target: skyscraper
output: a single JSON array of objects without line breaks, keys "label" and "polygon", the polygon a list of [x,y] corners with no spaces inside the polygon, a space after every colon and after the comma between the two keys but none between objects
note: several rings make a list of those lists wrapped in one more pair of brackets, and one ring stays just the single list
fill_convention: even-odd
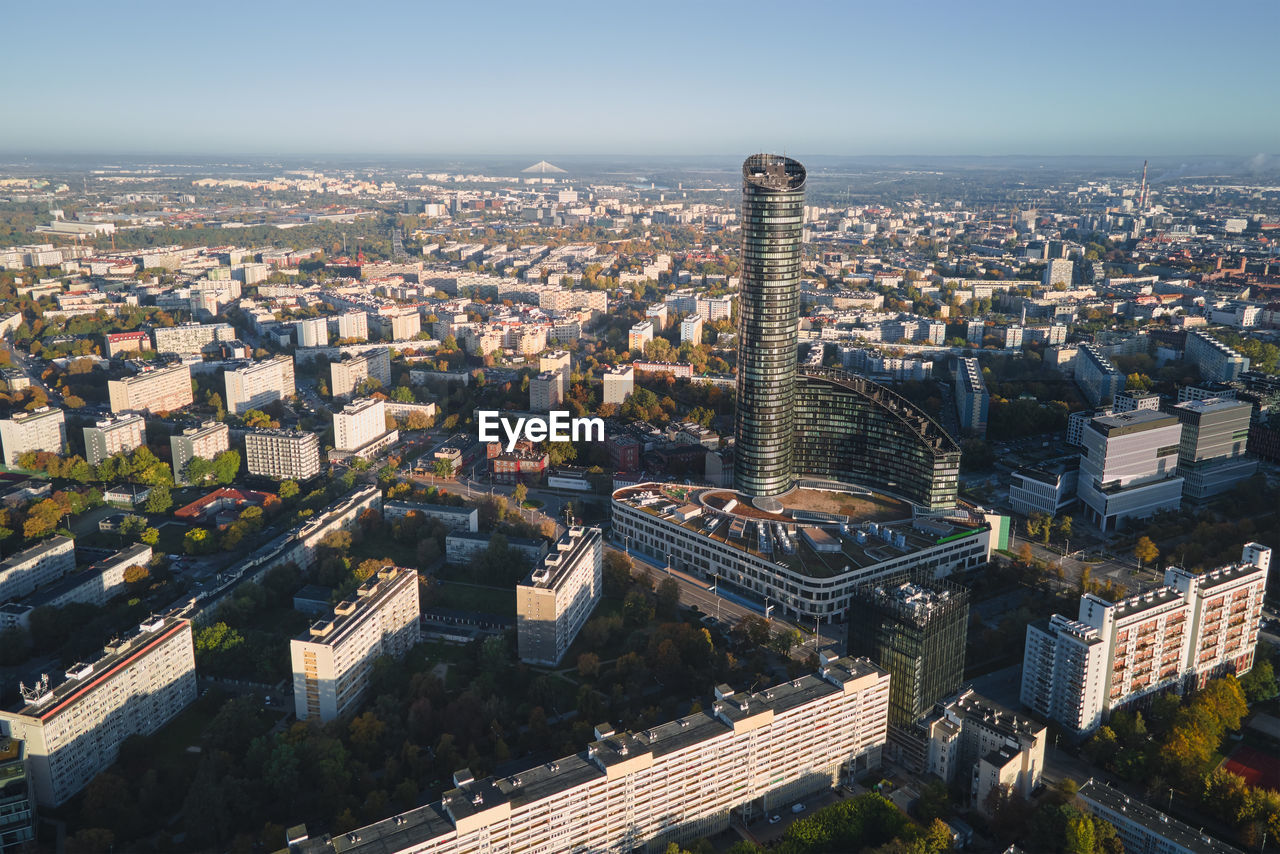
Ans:
[{"label": "skyscraper", "polygon": [[779,155],[759,154],[748,157],[743,166],[742,231],[743,235],[742,274],[739,314],[735,489],[773,506],[767,499],[787,492],[793,485],[793,413],[796,390],[799,289],[806,170],[799,162]]}]

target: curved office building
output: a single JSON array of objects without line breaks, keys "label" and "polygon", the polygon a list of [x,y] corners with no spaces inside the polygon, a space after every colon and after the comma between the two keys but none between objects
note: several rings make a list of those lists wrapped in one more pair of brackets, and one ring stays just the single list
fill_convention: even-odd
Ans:
[{"label": "curved office building", "polygon": [[807,369],[797,377],[794,424],[794,471],[803,475],[865,485],[937,511],[956,506],[961,450],[955,440],[925,412],[884,386],[837,369]]},{"label": "curved office building", "polygon": [[735,488],[746,495],[763,498],[784,494],[794,486],[793,446],[798,334],[799,288],[806,171],[798,161],[777,155],[755,154],[743,162],[742,243],[742,268],[739,313]]}]

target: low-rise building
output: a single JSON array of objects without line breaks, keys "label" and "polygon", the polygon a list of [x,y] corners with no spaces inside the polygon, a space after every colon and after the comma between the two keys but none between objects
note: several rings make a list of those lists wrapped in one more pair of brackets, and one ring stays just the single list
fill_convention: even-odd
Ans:
[{"label": "low-rise building", "polygon": [[[452,564],[465,564],[476,554],[488,550],[493,534],[458,530],[450,532],[446,537],[446,561]],[[504,537],[509,550],[516,553],[529,562],[540,561],[547,553],[548,549],[546,540],[515,537]]]},{"label": "low-rise building", "polygon": [[1080,786],[1076,796],[1095,817],[1112,825],[1126,852],[1149,852],[1161,854],[1239,854],[1239,850],[1165,813],[1102,782],[1091,778]]},{"label": "low-rise building", "polygon": [[75,568],[74,542],[70,537],[54,536],[10,556],[0,563],[0,603],[28,596],[38,588],[56,582]]},{"label": "low-rise building", "polygon": [[478,532],[478,510],[473,507],[461,507],[405,501],[385,501],[383,508],[384,520],[392,521],[417,514],[425,519],[442,522],[449,531],[465,531],[473,533]]}]

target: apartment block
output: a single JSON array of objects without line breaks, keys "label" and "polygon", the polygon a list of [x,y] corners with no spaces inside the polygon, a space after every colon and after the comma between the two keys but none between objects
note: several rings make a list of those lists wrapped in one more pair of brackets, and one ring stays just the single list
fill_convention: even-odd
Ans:
[{"label": "apartment block", "polygon": [[534,412],[547,412],[561,405],[563,401],[562,384],[560,372],[545,371],[529,379],[530,410]]},{"label": "apartment block", "polygon": [[145,369],[134,376],[107,382],[111,413],[132,412],[143,412],[150,413],[175,411],[193,403],[194,399],[190,369],[186,364],[174,363],[166,367]]},{"label": "apartment block", "polygon": [[334,606],[332,617],[315,622],[307,632],[290,643],[296,714],[299,721],[314,720],[326,722],[352,714],[359,706],[367,692],[375,660],[384,655],[400,658],[419,641],[419,609],[418,572],[407,568],[386,566],[360,584],[353,597]]},{"label": "apartment block", "polygon": [[455,786],[442,800],[338,837],[295,838],[291,854],[371,854],[393,850],[429,854],[487,849],[497,851],[587,851],[662,850],[669,842],[682,843],[728,829],[731,815],[750,823],[842,778],[859,776],[878,767],[887,724],[889,675],[865,660],[821,656],[819,672],[757,691],[736,692],[727,685],[718,686],[710,708],[638,733],[616,732],[607,723],[595,727],[595,740],[582,752],[532,767],[513,776],[476,780],[465,768],[454,775]]},{"label": "apartment block", "polygon": [[555,372],[560,378],[560,395],[561,401],[568,396],[570,386],[571,364],[571,354],[567,351],[560,350],[543,353],[539,358],[539,372]]},{"label": "apartment block", "polygon": [[145,420],[141,415],[129,414],[97,421],[94,427],[84,427],[84,437],[87,461],[92,465],[96,465],[109,457],[119,453],[128,453],[145,444]]},{"label": "apartment block", "polygon": [[654,325],[651,321],[645,320],[636,323],[629,329],[628,338],[628,349],[634,354],[643,354],[645,345],[654,339]]},{"label": "apartment block", "polygon": [[279,480],[307,480],[319,474],[321,469],[320,443],[317,434],[301,431],[277,430],[256,430],[245,433],[246,463],[248,474]]},{"label": "apartment block", "polygon": [[1174,406],[1173,412],[1182,424],[1178,466],[1178,473],[1183,479],[1183,495],[1187,500],[1198,503],[1225,492],[1257,472],[1257,459],[1245,453],[1253,412],[1253,404],[1243,401],[1212,398],[1205,400],[1190,400]]},{"label": "apartment block", "polygon": [[21,740],[5,737],[0,739],[0,851],[21,851],[35,840],[36,811],[28,769],[25,743]]},{"label": "apartment block", "polygon": [[478,531],[478,510],[473,507],[460,507],[403,501],[388,501],[384,503],[383,514],[385,520],[392,521],[416,514],[428,520],[439,521],[450,531],[464,531],[474,533]]},{"label": "apartment block", "polygon": [[1042,283],[1046,288],[1061,284],[1069,287],[1073,284],[1074,268],[1074,262],[1068,259],[1053,259],[1048,262],[1042,278]]},{"label": "apartment block", "polygon": [[229,450],[229,429],[226,424],[214,421],[203,422],[200,427],[186,428],[181,433],[170,436],[171,457],[175,483],[182,485],[187,483],[186,468],[191,460],[198,457],[202,459],[211,460],[224,451]]},{"label": "apartment block", "polygon": [[1127,390],[1117,394],[1114,401],[1113,412],[1120,413],[1141,410],[1160,410],[1161,395],[1153,392],[1145,392],[1134,390]]},{"label": "apartment block", "polygon": [[1238,378],[1241,374],[1249,369],[1249,359],[1205,332],[1193,329],[1187,332],[1184,356],[1185,360],[1197,364],[1203,381],[1229,382]]},{"label": "apartment block", "polygon": [[227,323],[207,324],[190,323],[167,327],[156,327],[151,330],[156,352],[183,355],[198,355],[216,343],[235,340],[237,336],[234,327]]},{"label": "apartment block", "polygon": [[4,465],[16,467],[20,456],[25,453],[41,451],[59,454],[65,453],[67,444],[65,416],[62,410],[46,406],[27,412],[19,412],[7,419],[0,420],[0,445],[3,449]]},{"label": "apartment block", "polygon": [[962,433],[984,438],[986,432],[990,397],[977,359],[965,358],[956,360],[954,389],[955,403]]},{"label": "apartment block", "polygon": [[369,335],[367,315],[361,311],[349,311],[329,318],[329,322],[338,340],[368,341]]},{"label": "apartment block", "polygon": [[688,342],[699,346],[702,342],[704,319],[701,315],[696,314],[688,317],[681,321],[680,328],[680,339],[681,343]]},{"label": "apartment block", "polygon": [[226,395],[226,407],[229,412],[239,415],[253,409],[260,409],[274,402],[293,397],[296,393],[293,357],[279,354],[273,358],[249,364],[240,368],[226,371],[224,376]]},{"label": "apartment block", "polygon": [[294,325],[296,342],[298,347],[323,347],[328,345],[328,320],[324,316],[314,318],[307,318],[296,321]]},{"label": "apartment block", "polygon": [[1091,778],[1080,786],[1076,796],[1094,816],[1113,825],[1125,852],[1151,852],[1155,854],[1239,854],[1239,849],[1204,833],[1202,828],[1195,828],[1105,783]]},{"label": "apartment block", "polygon": [[663,330],[668,326],[669,310],[669,304],[665,303],[652,305],[647,308],[645,313],[646,319],[653,323],[657,330]]},{"label": "apartment block", "polygon": [[1150,410],[1136,411],[1094,418],[1083,431],[1078,494],[1090,520],[1104,531],[1113,530],[1128,520],[1146,518],[1162,510],[1179,508],[1184,480],[1177,475],[1178,456],[1181,443],[1182,426],[1174,416]]},{"label": "apartment block", "polygon": [[56,808],[84,788],[95,776],[115,762],[121,745],[131,735],[151,735],[197,698],[192,625],[184,619],[159,618],[143,623],[138,630],[108,644],[99,658],[73,665],[56,687],[46,677],[33,687],[22,687],[22,702],[13,710],[0,711],[0,733],[26,742],[31,777],[38,804]]},{"label": "apartment block", "polygon": [[558,664],[602,597],[603,538],[600,529],[574,526],[556,543],[554,548],[516,588],[518,654],[523,662],[553,667]]},{"label": "apartment block", "polygon": [[27,596],[39,588],[57,581],[75,568],[74,541],[69,537],[55,536],[10,556],[0,563],[0,603]]},{"label": "apartment block", "polygon": [[1111,712],[1157,692],[1168,690],[1182,691],[1201,687],[1212,677],[1226,673],[1242,674],[1251,669],[1271,556],[1271,548],[1250,542],[1242,550],[1242,562],[1198,575],[1177,567],[1166,568],[1163,586],[1112,603],[1092,593],[1082,596],[1076,620],[1060,615],[1028,625],[1020,700],[1025,706],[1075,732],[1091,732]]},{"label": "apartment block", "polygon": [[628,364],[605,370],[603,377],[603,403],[611,403],[621,405],[634,390],[635,384],[635,377],[634,368]]},{"label": "apartment block", "polygon": [[335,439],[334,454],[344,457],[356,456],[365,459],[371,459],[396,442],[399,437],[398,429],[388,429],[384,401],[376,398],[367,398],[354,401],[333,415]]},{"label": "apartment block", "polygon": [[371,485],[356,491],[312,517],[290,533],[290,541],[275,554],[274,563],[280,564],[292,561],[305,571],[309,569],[316,563],[316,548],[324,537],[335,531],[352,531],[365,513],[371,513],[381,517],[382,493],[378,486]]},{"label": "apartment block", "polygon": [[1084,343],[1079,346],[1073,364],[1075,381],[1082,394],[1091,405],[1096,407],[1111,404],[1125,387],[1126,377],[1116,367],[1102,350],[1092,343]]},{"label": "apartment block", "polygon": [[402,341],[416,338],[421,331],[421,316],[415,311],[392,315],[378,315],[372,318],[372,322],[379,335],[383,340],[392,341]]},{"label": "apartment block", "polygon": [[333,397],[346,397],[355,393],[358,385],[366,379],[376,379],[383,388],[389,388],[391,384],[390,350],[378,349],[368,351],[358,356],[347,356],[338,361],[330,362],[330,391]]}]

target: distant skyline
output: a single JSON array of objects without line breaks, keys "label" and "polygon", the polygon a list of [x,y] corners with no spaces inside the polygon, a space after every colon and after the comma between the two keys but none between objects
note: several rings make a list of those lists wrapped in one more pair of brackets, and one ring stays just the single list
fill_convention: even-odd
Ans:
[{"label": "distant skyline", "polygon": [[258,2],[93,4],[72,0],[55,6],[18,2],[5,11],[11,38],[5,59],[10,109],[0,133],[0,153],[345,155],[718,154],[770,151],[840,155],[1249,155],[1280,153],[1280,67],[1273,59],[1280,4],[1267,0],[1050,4],[1002,2],[832,3],[687,2],[593,3]]}]

